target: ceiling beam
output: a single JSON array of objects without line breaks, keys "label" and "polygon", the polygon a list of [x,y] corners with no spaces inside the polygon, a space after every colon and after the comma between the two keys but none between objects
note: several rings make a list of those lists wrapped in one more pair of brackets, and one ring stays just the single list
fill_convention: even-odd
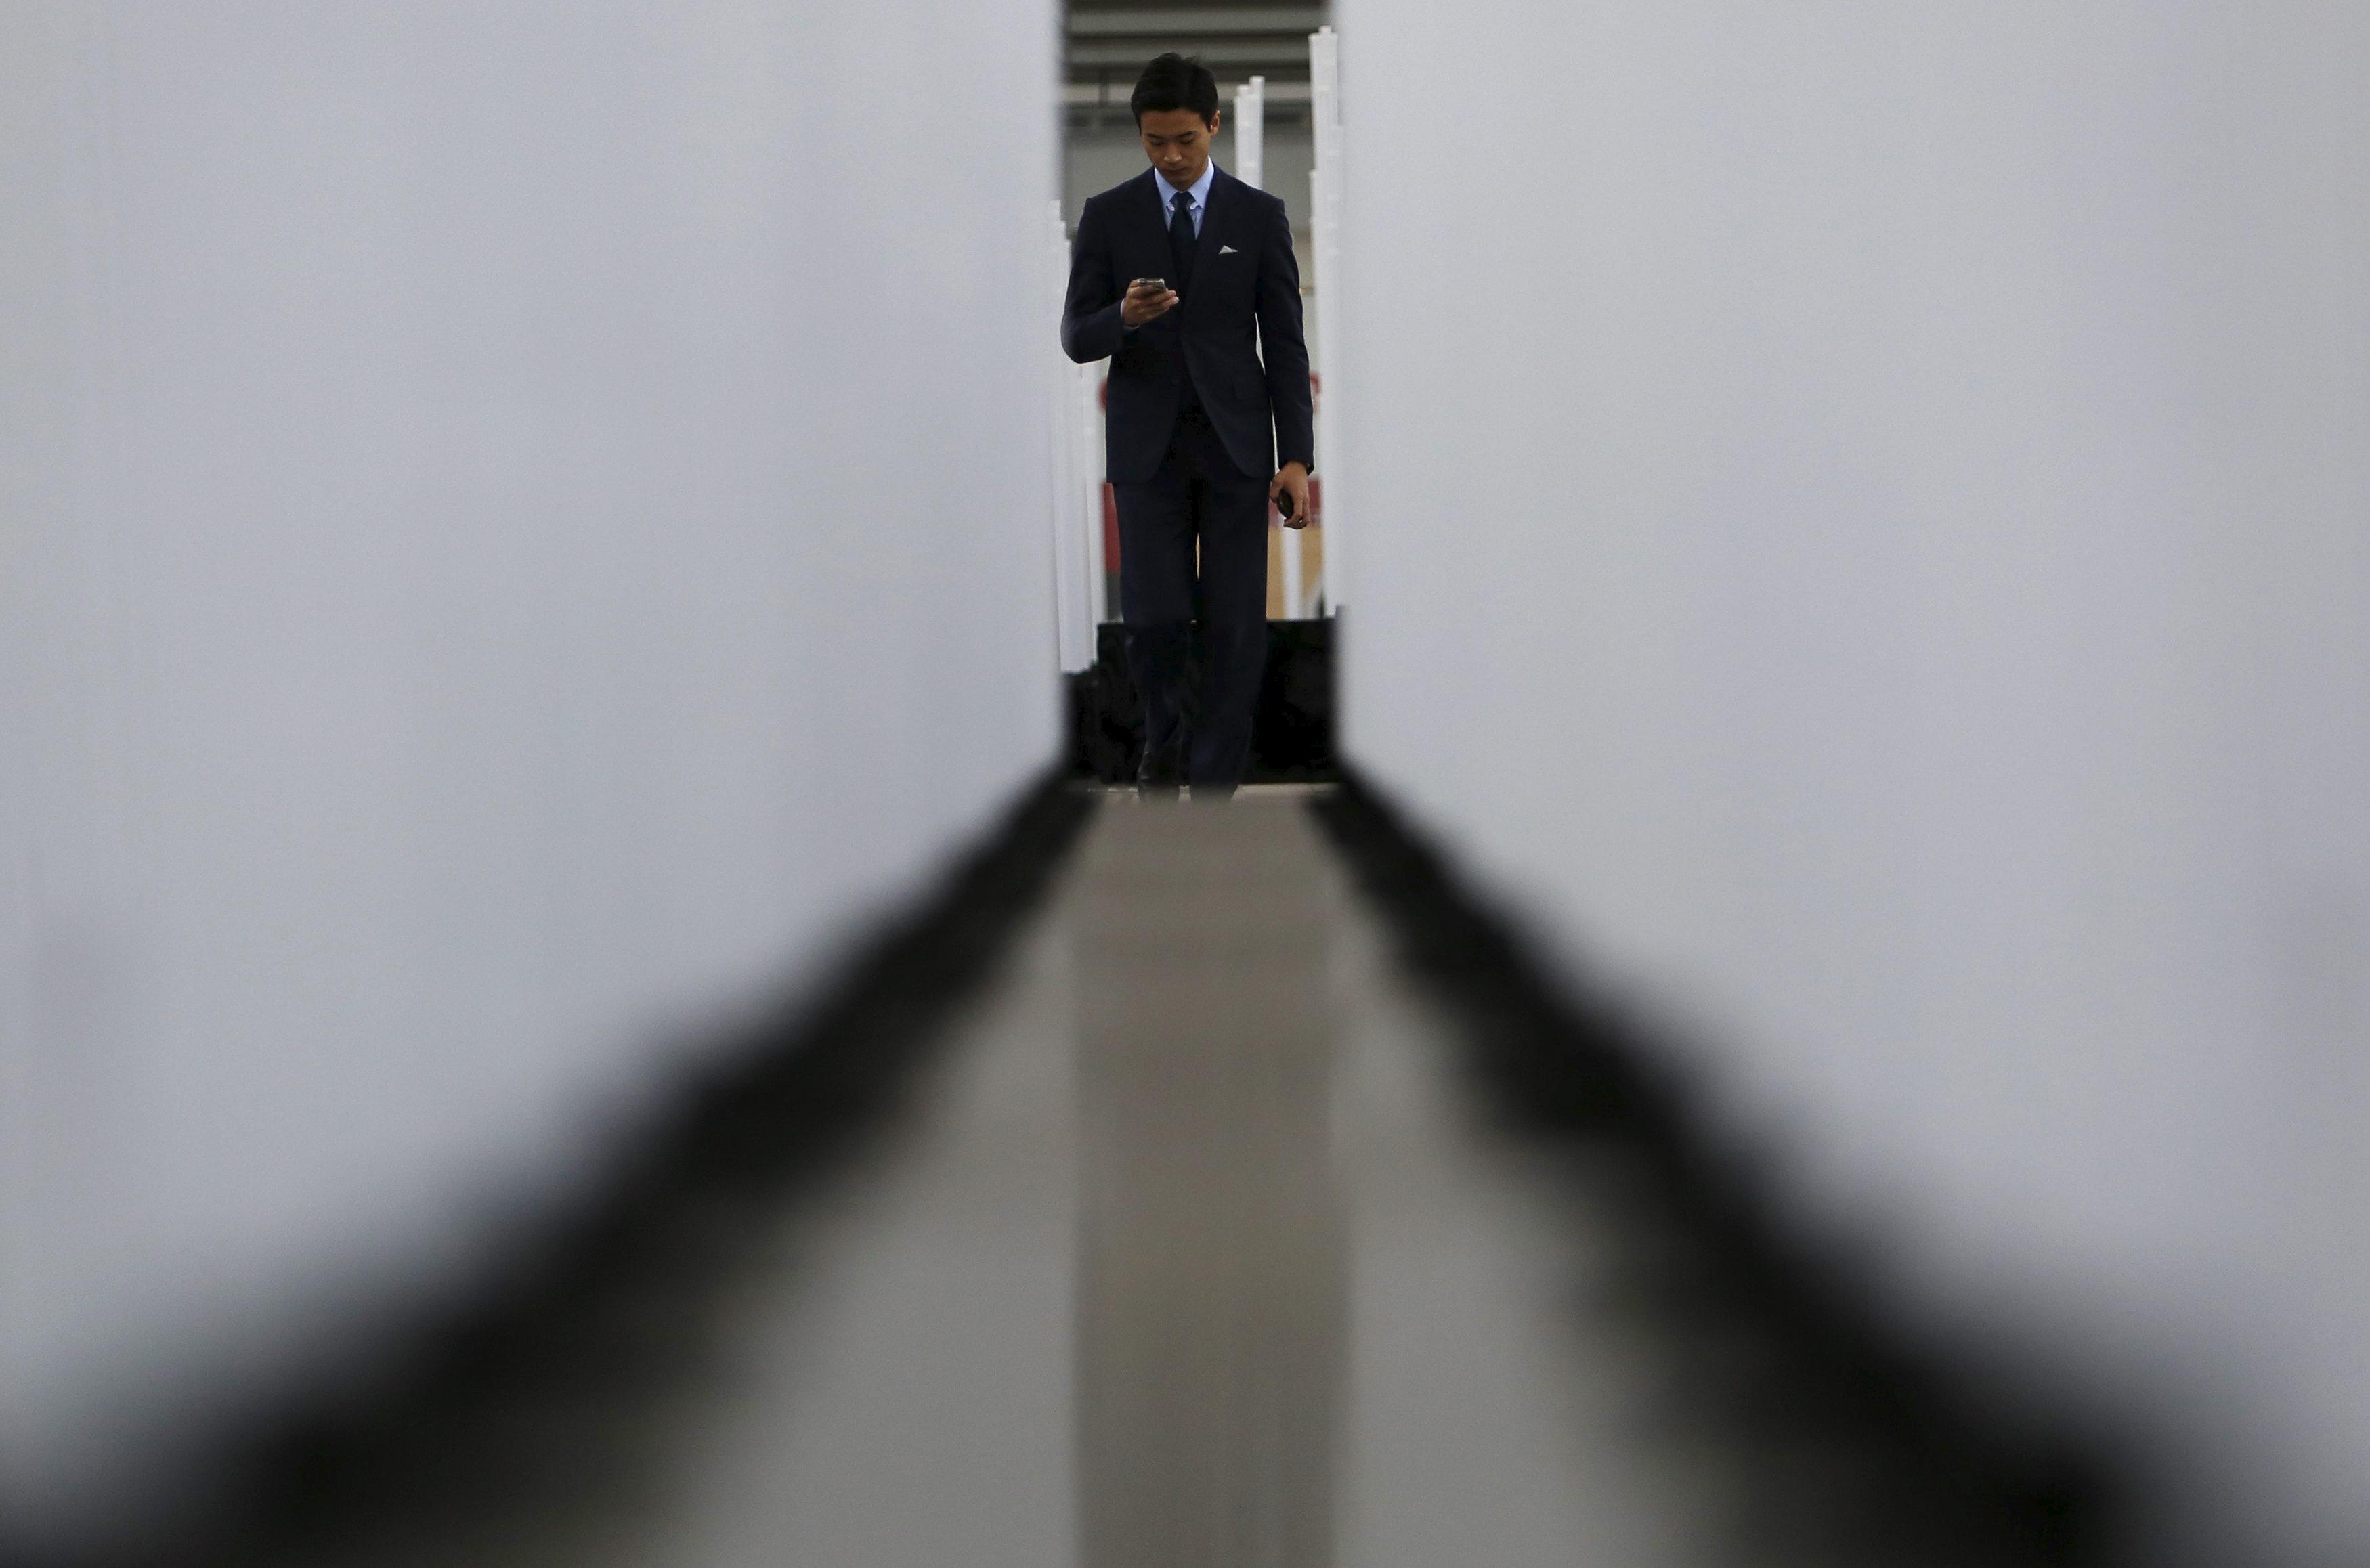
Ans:
[{"label": "ceiling beam", "polygon": [[1068,13],[1066,29],[1070,39],[1173,37],[1179,38],[1252,34],[1298,35],[1302,40],[1327,23],[1327,9],[1322,6],[1232,6],[1199,8],[1166,7],[1154,9],[1093,10],[1072,8]]}]

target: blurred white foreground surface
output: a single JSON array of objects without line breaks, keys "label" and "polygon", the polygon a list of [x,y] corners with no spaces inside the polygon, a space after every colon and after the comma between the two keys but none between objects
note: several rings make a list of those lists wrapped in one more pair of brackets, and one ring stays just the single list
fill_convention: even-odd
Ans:
[{"label": "blurred white foreground surface", "polygon": [[1041,216],[1053,183],[1051,13],[1033,0],[824,7],[713,3],[10,3],[0,6],[0,1514],[59,1524],[98,1510],[175,1417],[268,1392],[364,1308],[465,1267],[496,1196],[515,1207],[568,1180],[573,1153],[674,1077],[688,1042],[804,979],[1046,762],[1053,743],[1044,397],[1011,380],[1046,359]]},{"label": "blurred white foreground surface", "polygon": [[1340,0],[1348,143],[1346,417],[1363,531],[1346,695],[1348,745],[1570,954],[1655,1010],[1741,1138],[1775,1152],[1784,1201],[1843,1234],[1872,1233],[1900,1300],[2064,1400],[2152,1437],[2160,1521],[2186,1550],[2254,1562],[2359,1561],[2370,1535],[2370,10],[2328,0],[2209,8],[2056,0],[1964,6]]}]

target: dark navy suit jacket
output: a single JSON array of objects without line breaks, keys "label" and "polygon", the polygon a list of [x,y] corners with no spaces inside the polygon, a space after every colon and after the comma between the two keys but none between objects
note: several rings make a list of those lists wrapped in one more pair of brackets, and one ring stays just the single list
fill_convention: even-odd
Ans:
[{"label": "dark navy suit jacket", "polygon": [[[1262,479],[1294,460],[1314,468],[1313,414],[1297,268],[1283,201],[1217,169],[1208,194],[1191,278],[1177,278],[1165,209],[1169,189],[1153,168],[1087,201],[1075,239],[1062,331],[1064,350],[1079,363],[1110,358],[1106,409],[1107,472],[1116,484],[1154,479],[1169,444],[1181,400],[1180,355],[1213,427],[1238,469]],[[1168,313],[1131,331],[1122,323],[1120,303],[1133,279],[1164,277],[1181,298]]]}]

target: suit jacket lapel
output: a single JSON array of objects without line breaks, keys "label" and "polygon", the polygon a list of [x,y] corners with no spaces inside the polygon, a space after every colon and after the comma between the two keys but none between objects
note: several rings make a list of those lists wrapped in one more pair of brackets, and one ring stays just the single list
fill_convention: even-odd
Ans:
[{"label": "suit jacket lapel", "polygon": [[1166,214],[1166,192],[1168,188],[1156,169],[1147,167],[1139,180],[1145,186],[1144,200],[1137,204],[1138,221],[1148,224],[1156,230],[1165,246],[1168,235],[1168,220]]},{"label": "suit jacket lapel", "polygon": [[[1147,167],[1135,182],[1143,187],[1141,200],[1128,203],[1133,213],[1133,222],[1140,226],[1144,243],[1157,249],[1148,254],[1169,255],[1171,251],[1165,217],[1159,216],[1166,183],[1154,169]],[[1120,282],[1122,292],[1132,279],[1122,279]],[[1172,268],[1163,267],[1158,273],[1164,277]]]},{"label": "suit jacket lapel", "polygon": [[1196,246],[1191,275],[1187,280],[1188,287],[1182,292],[1188,305],[1195,296],[1197,284],[1210,268],[1212,258],[1220,246],[1218,229],[1221,214],[1231,208],[1226,190],[1236,181],[1221,168],[1215,170],[1206,200]]}]

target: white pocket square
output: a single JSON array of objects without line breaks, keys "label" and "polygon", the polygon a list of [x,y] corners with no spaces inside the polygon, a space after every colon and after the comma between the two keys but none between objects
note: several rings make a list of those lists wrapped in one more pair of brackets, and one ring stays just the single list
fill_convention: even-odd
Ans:
[{"label": "white pocket square", "polygon": [[1222,244],[1219,255],[1238,254],[1236,247]]}]

